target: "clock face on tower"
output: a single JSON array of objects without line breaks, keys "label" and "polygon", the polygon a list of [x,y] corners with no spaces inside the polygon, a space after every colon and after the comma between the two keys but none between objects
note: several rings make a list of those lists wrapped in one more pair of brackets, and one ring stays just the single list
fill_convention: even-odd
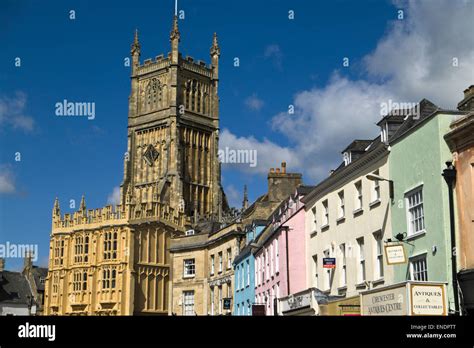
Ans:
[{"label": "clock face on tower", "polygon": [[152,166],[154,162],[155,162],[159,155],[159,153],[155,148],[154,146],[150,144],[147,148],[145,152],[143,154],[143,159],[146,161],[149,166]]}]

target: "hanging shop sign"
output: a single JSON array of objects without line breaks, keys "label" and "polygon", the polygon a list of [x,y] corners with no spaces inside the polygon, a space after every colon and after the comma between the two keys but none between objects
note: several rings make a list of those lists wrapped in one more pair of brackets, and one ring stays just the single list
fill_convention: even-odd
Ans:
[{"label": "hanging shop sign", "polygon": [[385,254],[387,262],[388,265],[392,265],[401,264],[407,263],[407,259],[404,246],[403,244],[388,244],[390,245],[385,245]]}]

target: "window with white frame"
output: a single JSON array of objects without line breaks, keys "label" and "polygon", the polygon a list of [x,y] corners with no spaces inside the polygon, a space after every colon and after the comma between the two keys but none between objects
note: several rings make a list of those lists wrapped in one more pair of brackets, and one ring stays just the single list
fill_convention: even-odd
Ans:
[{"label": "window with white frame", "polygon": [[343,218],[345,215],[345,203],[344,196],[344,192],[343,190],[338,193],[339,203],[339,207],[338,218]]},{"label": "window with white frame", "polygon": [[186,277],[194,277],[195,275],[195,259],[185,259],[184,262],[184,269],[183,276]]},{"label": "window with white frame", "polygon": [[313,286],[316,288],[319,288],[319,284],[318,267],[318,257],[317,255],[313,255],[312,257],[313,261],[313,272],[315,279],[314,277],[314,282]]},{"label": "window with white frame", "polygon": [[237,315],[240,316],[240,304],[237,304]]},{"label": "window with white frame", "polygon": [[[325,284],[325,288],[326,290],[331,289],[331,269],[329,268],[325,268],[325,280],[324,278]],[[324,250],[324,258],[329,258],[330,256],[330,250],[328,249],[326,250]]]},{"label": "window with white frame", "polygon": [[423,200],[422,187],[420,187],[406,194],[407,211],[408,225],[408,236],[424,231],[425,227],[424,220],[424,213]]},{"label": "window with white frame", "polygon": [[255,289],[258,285],[258,259],[256,259],[254,263],[254,273],[255,285]]},{"label": "window with white frame", "polygon": [[227,269],[230,269],[232,265],[232,253],[231,248],[228,248],[227,251]]},{"label": "window with white frame", "polygon": [[265,266],[266,268],[265,261],[265,253],[263,250],[261,257],[261,280],[260,278],[261,284],[263,284],[266,278],[265,277]]},{"label": "window with white frame", "polygon": [[191,230],[186,230],[185,233],[186,236],[190,236],[195,234],[195,233],[194,229],[189,229]]},{"label": "window with white frame", "polygon": [[210,290],[210,299],[211,311],[211,315],[214,315],[214,300],[215,302],[214,293],[214,287],[211,287]]},{"label": "window with white frame", "polygon": [[269,280],[270,278],[270,274],[269,267],[270,269],[269,261],[268,248],[265,249],[266,270],[265,268],[266,276],[266,280]]},{"label": "window with white frame", "polygon": [[273,243],[271,243],[269,248],[270,252],[270,275],[273,276],[274,276],[274,266],[273,268],[274,262],[273,245]]},{"label": "window with white frame", "polygon": [[[242,264],[241,271],[241,289],[244,289],[245,285],[244,287],[245,281],[245,275],[244,264]],[[236,284],[237,286],[240,284]]]},{"label": "window with white frame", "polygon": [[249,286],[250,284],[250,264],[249,260],[246,261],[247,271],[247,284],[245,285]]},{"label": "window with white frame", "polygon": [[317,210],[315,205],[311,210],[312,211],[313,225],[313,231],[316,231],[317,229]]},{"label": "window with white frame", "polygon": [[183,315],[188,316],[190,316],[195,315],[194,306],[194,291],[184,291],[183,294]]},{"label": "window with white frame", "polygon": [[220,252],[218,253],[219,263],[219,267],[218,272],[221,273],[223,269],[223,257],[222,252]]},{"label": "window with white frame", "polygon": [[374,238],[376,243],[375,264],[375,272],[376,270],[375,279],[379,279],[384,277],[383,253],[383,244],[382,235],[381,231],[374,233]]},{"label": "window with white frame", "polygon": [[[380,184],[379,180],[374,180],[372,184],[373,186],[372,197],[372,201],[374,202],[379,201],[381,197],[380,192]],[[373,174],[377,176],[379,176],[379,172],[378,170],[373,173]]]},{"label": "window with white frame", "polygon": [[236,287],[236,291],[240,291],[239,290],[238,284],[240,284],[239,280],[240,270],[240,266],[238,266],[236,267],[235,276],[236,280],[235,284],[237,285]]},{"label": "window with white frame", "polygon": [[247,316],[250,316],[251,314],[251,307],[250,302],[251,301],[247,300]]},{"label": "window with white frame", "polygon": [[411,280],[418,281],[428,281],[428,272],[427,268],[426,255],[421,255],[410,259],[410,272]]},{"label": "window with white frame", "polygon": [[214,275],[215,269],[215,256],[213,255],[211,255],[211,267],[210,274],[213,275]]},{"label": "window with white frame", "polygon": [[357,239],[359,255],[358,274],[358,281],[359,283],[363,283],[366,279],[366,267],[365,263],[364,242],[364,238],[361,238]]},{"label": "window with white frame", "polygon": [[279,247],[278,238],[276,238],[274,244],[275,242],[275,273],[278,274],[279,272]]},{"label": "window with white frame", "polygon": [[347,282],[347,276],[346,257],[346,246],[345,244],[341,244],[340,246],[341,258],[341,268],[340,281],[340,285],[341,287],[346,286]]},{"label": "window with white frame", "polygon": [[218,298],[219,314],[222,314],[223,309],[223,305],[222,301],[223,303],[222,292],[222,286],[219,286],[218,289]]},{"label": "window with white frame", "polygon": [[354,184],[355,186],[355,190],[356,194],[355,199],[355,210],[359,210],[362,209],[363,205],[363,198],[362,187],[362,183],[363,182],[359,181]]},{"label": "window with white frame", "polygon": [[329,224],[329,215],[328,200],[326,200],[322,202],[323,208],[322,225],[325,226]]}]

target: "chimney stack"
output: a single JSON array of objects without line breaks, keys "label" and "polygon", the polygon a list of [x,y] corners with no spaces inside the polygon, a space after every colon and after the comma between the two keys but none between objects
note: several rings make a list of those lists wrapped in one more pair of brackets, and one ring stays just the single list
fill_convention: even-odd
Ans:
[{"label": "chimney stack", "polygon": [[470,85],[467,89],[464,90],[464,99],[459,102],[457,108],[461,111],[474,111],[474,85]]},{"label": "chimney stack", "polygon": [[467,89],[464,90],[464,98],[466,98],[470,96],[474,95],[474,85],[469,86]]}]

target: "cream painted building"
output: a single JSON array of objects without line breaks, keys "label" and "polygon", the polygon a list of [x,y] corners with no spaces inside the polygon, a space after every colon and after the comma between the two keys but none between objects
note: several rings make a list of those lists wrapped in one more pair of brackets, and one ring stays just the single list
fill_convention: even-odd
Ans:
[{"label": "cream painted building", "polygon": [[[316,288],[328,295],[339,296],[347,298],[357,295],[362,291],[376,288],[392,283],[392,273],[386,262],[384,254],[384,241],[392,236],[390,229],[390,182],[368,180],[367,175],[371,174],[388,179],[388,161],[389,149],[379,138],[372,141],[357,140],[350,144],[343,152],[344,163],[303,199],[305,206],[307,249],[307,280],[308,288]],[[334,269],[322,267],[324,258],[335,258],[336,265]]]},{"label": "cream painted building", "polygon": [[[243,231],[240,223],[234,223],[216,232],[209,237],[208,262],[208,291],[209,297],[207,312],[210,315],[226,315],[232,313],[233,303],[234,283],[233,285],[234,272],[232,263],[234,259],[239,253],[245,242],[245,231]],[[229,308],[224,308],[224,299],[228,299],[230,306]]]},{"label": "cream painted building", "polygon": [[171,251],[173,258],[172,272],[173,278],[172,302],[170,314],[175,315],[203,315],[207,314],[207,308],[208,288],[207,284],[208,276],[208,262],[206,245],[208,240],[208,233],[200,233],[192,235],[179,236],[171,241]]}]

